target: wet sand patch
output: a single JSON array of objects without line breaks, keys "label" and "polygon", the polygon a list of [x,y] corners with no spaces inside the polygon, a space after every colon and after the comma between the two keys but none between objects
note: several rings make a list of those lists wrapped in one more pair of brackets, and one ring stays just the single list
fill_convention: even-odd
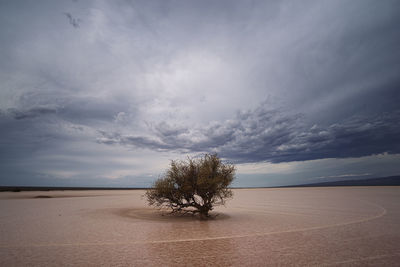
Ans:
[{"label": "wet sand patch", "polygon": [[[172,214],[167,210],[161,210],[150,208],[125,208],[113,210],[113,213],[119,216],[126,218],[149,221],[162,222],[186,222],[199,221],[200,219],[198,215],[188,214]],[[226,214],[218,212],[210,212],[210,217],[204,221],[214,221],[225,220],[230,218],[230,216]]]}]

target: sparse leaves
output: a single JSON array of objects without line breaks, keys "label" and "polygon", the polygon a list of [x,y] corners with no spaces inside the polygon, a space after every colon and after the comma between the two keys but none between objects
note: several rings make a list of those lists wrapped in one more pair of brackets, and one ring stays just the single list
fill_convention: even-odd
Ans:
[{"label": "sparse leaves", "polygon": [[216,154],[205,154],[203,158],[199,159],[192,159],[190,158],[186,161],[172,161],[170,167],[164,176],[156,181],[151,189],[147,190],[145,195],[149,204],[161,208],[165,207],[171,209],[172,212],[191,213],[195,214],[199,213],[201,218],[209,217],[209,213],[215,205],[224,205],[226,200],[232,197],[233,193],[228,187],[232,182],[235,176],[235,167],[231,164],[224,164]]}]

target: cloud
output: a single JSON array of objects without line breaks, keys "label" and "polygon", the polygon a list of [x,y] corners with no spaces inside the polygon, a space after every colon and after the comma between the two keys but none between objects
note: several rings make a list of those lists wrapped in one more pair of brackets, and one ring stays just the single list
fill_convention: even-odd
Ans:
[{"label": "cloud", "polygon": [[51,114],[55,114],[57,112],[57,108],[53,107],[40,106],[25,110],[20,110],[13,108],[7,109],[7,111],[3,113],[11,115],[14,118],[18,120],[27,119],[31,119],[37,117]]},{"label": "cloud", "polygon": [[97,139],[97,142],[107,144],[117,144],[157,150],[166,150],[186,152],[217,152],[225,158],[239,162],[250,162],[267,161],[275,163],[330,158],[361,157],[385,152],[394,153],[400,153],[400,125],[395,122],[400,120],[400,111],[382,114],[372,117],[354,116],[346,119],[339,123],[330,124],[325,126],[311,125],[306,124],[301,114],[293,115],[287,115],[284,110],[268,110],[261,106],[257,109],[245,112],[240,112],[230,120],[219,122],[215,122],[203,127],[190,129],[184,127],[174,128],[164,122],[156,126],[153,135],[145,136],[136,136],[124,135],[117,133],[109,134],[101,131],[102,137]]},{"label": "cloud", "polygon": [[67,17],[69,22],[74,28],[78,28],[80,27],[81,19],[77,18],[74,18],[70,13],[66,12],[62,13]]},{"label": "cloud", "polygon": [[322,176],[316,177],[309,179],[312,180],[326,179],[333,178],[343,178],[352,177],[356,177],[371,176],[371,173],[362,173],[358,174],[342,174],[338,175]]},{"label": "cloud", "polygon": [[[40,5],[32,1],[0,1],[1,30],[0,79],[2,83],[0,94],[0,149],[2,177],[16,174],[17,170],[26,167],[26,174],[42,173],[31,177],[60,173],[82,173],[87,176],[102,177],[97,165],[104,166],[101,173],[117,173],[121,166],[103,155],[117,157],[121,153],[127,160],[133,158],[137,166],[148,166],[140,173],[152,173],[154,162],[167,166],[169,160],[187,153],[219,152],[224,158],[237,162],[291,163],[314,159],[357,157],[381,152],[399,153],[399,113],[400,91],[399,64],[400,60],[399,45],[400,3],[396,1],[353,0],[349,1],[186,1],[178,5],[169,1],[45,1]],[[311,175],[307,177],[338,175],[331,170],[326,174]],[[347,169],[341,173],[365,173],[358,170]],[[95,161],[85,169],[84,161]],[[45,163],[53,158],[51,166]],[[59,157],[69,153],[69,157]]]}]

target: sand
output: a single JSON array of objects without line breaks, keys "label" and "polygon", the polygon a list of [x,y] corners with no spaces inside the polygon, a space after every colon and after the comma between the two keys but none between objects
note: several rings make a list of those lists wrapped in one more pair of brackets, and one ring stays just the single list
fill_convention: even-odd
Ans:
[{"label": "sand", "polygon": [[187,216],[179,217],[164,216],[158,211],[148,207],[142,197],[144,191],[60,191],[38,192],[0,192],[0,266],[60,266],[64,265],[85,266],[261,266],[269,265],[300,266],[395,266],[400,264],[400,187],[329,187],[322,188],[242,189],[234,190],[234,198],[224,207],[217,207],[214,214],[219,214],[214,220],[202,221]]}]

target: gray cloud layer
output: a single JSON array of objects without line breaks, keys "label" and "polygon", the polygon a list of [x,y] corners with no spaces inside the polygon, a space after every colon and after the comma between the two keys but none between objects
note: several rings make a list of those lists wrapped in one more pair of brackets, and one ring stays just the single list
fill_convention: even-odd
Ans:
[{"label": "gray cloud layer", "polygon": [[79,18],[75,18],[72,16],[73,15],[67,12],[64,13],[64,14],[68,19],[69,23],[75,28],[79,28],[81,20]]},{"label": "gray cloud layer", "polygon": [[307,125],[302,116],[298,115],[287,116],[283,110],[266,110],[261,107],[254,110],[238,113],[233,119],[220,123],[214,123],[198,129],[180,128],[175,128],[163,122],[154,127],[154,136],[135,136],[101,131],[102,137],[97,139],[98,143],[111,144],[118,144],[160,150],[179,150],[183,152],[201,152],[208,151],[217,152],[226,158],[240,162],[256,162],[260,161],[281,162],[299,161],[326,158],[356,157],[386,152],[393,153],[400,153],[400,110],[393,113],[386,113],[372,117],[366,117],[354,116],[337,123],[331,124],[327,126]]},{"label": "gray cloud layer", "polygon": [[[400,53],[400,1],[392,1],[253,1],[42,1],[0,1],[0,81],[0,170],[4,177],[12,177],[23,168],[26,176],[44,177],[71,172],[100,178],[113,177],[122,167],[116,163],[104,164],[101,174],[92,164],[88,171],[78,163],[87,160],[114,162],[111,158],[100,157],[103,153],[135,158],[135,166],[178,153],[219,152],[223,157],[236,162],[290,162],[314,159],[360,157],[386,152],[394,154],[399,153]],[[140,159],[145,150],[151,157]],[[50,164],[42,158],[53,159]]]}]

